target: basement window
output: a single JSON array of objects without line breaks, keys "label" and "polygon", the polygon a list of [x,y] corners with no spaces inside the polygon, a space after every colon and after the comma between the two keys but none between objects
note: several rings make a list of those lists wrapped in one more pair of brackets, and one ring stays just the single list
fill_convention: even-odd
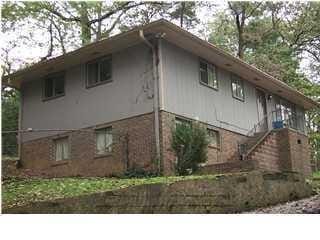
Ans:
[{"label": "basement window", "polygon": [[87,75],[87,87],[91,87],[112,81],[112,61],[111,57],[106,57],[100,59],[89,62],[86,67]]},{"label": "basement window", "polygon": [[57,139],[54,140],[55,144],[55,159],[56,161],[60,161],[69,159],[70,155],[69,145],[69,141],[68,137],[66,137]]},{"label": "basement window", "polygon": [[220,135],[219,131],[212,129],[208,128],[207,131],[208,136],[209,140],[209,146],[212,147],[220,149]]},{"label": "basement window", "polygon": [[108,127],[106,128],[97,129],[96,132],[96,152],[98,155],[102,155],[107,154],[112,152],[113,137],[112,134],[112,127]]},{"label": "basement window", "polygon": [[218,90],[218,83],[216,71],[216,67],[213,65],[206,62],[202,60],[200,60],[199,68],[200,76],[200,83],[201,83],[216,90]]},{"label": "basement window", "polygon": [[231,80],[231,84],[232,96],[237,99],[243,101],[244,101],[244,89],[243,80],[239,77],[235,75],[232,75]]},{"label": "basement window", "polygon": [[180,125],[191,126],[191,121],[188,120],[183,118],[177,117],[175,119],[175,124],[176,126]]},{"label": "basement window", "polygon": [[44,79],[43,90],[43,98],[44,100],[48,100],[54,98],[62,96],[64,96],[65,92],[65,80],[63,72],[58,74],[54,74],[49,76]]}]

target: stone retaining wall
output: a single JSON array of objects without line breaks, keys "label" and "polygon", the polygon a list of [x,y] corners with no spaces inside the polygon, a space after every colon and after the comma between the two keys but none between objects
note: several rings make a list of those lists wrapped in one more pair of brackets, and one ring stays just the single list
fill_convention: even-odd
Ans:
[{"label": "stone retaining wall", "polygon": [[143,185],[119,190],[93,194],[85,196],[63,199],[52,201],[33,203],[26,206],[15,207],[3,210],[4,213],[233,213],[250,210],[256,208],[311,196],[312,192],[311,187],[305,183],[304,179],[301,175],[293,173],[268,173],[252,172],[227,175],[223,175],[214,179],[208,179],[188,180],[176,182],[169,185],[163,184],[157,184]]}]

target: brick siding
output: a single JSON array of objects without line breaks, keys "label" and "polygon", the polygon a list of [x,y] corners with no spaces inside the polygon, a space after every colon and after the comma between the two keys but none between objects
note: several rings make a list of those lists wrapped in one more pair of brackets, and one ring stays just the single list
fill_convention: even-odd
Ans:
[{"label": "brick siding", "polygon": [[247,160],[253,161],[256,169],[271,171],[290,171],[299,172],[305,175],[311,175],[310,148],[307,136],[294,130],[285,128],[285,129],[274,130],[270,132],[268,136],[248,155]]},{"label": "brick siding", "polygon": [[[152,113],[91,127],[80,131],[69,132],[26,142],[22,144],[22,169],[30,169],[44,173],[49,176],[59,177],[66,176],[104,176],[121,175],[128,169],[143,169],[147,171],[156,172],[157,166],[155,152],[154,114]],[[208,160],[205,164],[206,172],[227,172],[257,169],[272,171],[297,171],[309,176],[311,171],[310,158],[310,150],[307,136],[289,129],[273,130],[247,157],[248,163],[240,163],[238,155],[238,143],[244,141],[247,137],[227,130],[218,128],[202,123],[204,127],[209,127],[218,131],[220,135],[220,149],[208,147]],[[161,167],[163,175],[174,175],[176,158],[175,154],[171,148],[171,130],[175,123],[177,115],[160,110],[160,133]],[[111,154],[102,156],[96,156],[95,128],[112,126],[113,138],[113,149]],[[54,161],[54,140],[65,135],[69,137],[70,151],[70,159],[63,161]]]},{"label": "brick siding", "polygon": [[264,170],[276,171],[280,171],[281,168],[279,158],[280,160],[280,155],[278,145],[277,137],[277,133],[275,132],[270,132],[260,144],[251,152],[247,158],[247,160],[252,161],[255,163],[255,168],[261,169]]},{"label": "brick siding", "polygon": [[[155,171],[155,149],[154,126],[154,114],[149,114],[143,115],[87,128],[82,131],[75,131],[29,141],[22,144],[22,164],[23,168],[46,171],[49,175],[58,177],[65,176],[103,176],[120,175],[128,168],[142,168],[148,171]],[[95,128],[104,126],[112,126],[113,139],[112,154],[101,156],[96,155]],[[65,136],[69,136],[70,152],[70,159],[63,161],[55,161],[54,156],[54,139]]]},{"label": "brick siding", "polygon": [[[208,160],[205,165],[209,165],[228,162],[233,162],[237,160],[238,146],[238,142],[243,141],[246,137],[240,134],[235,133],[224,129],[218,128],[202,123],[204,127],[210,127],[210,128],[218,131],[220,135],[220,149],[215,148],[211,147],[208,148]],[[164,175],[170,175],[174,174],[174,168],[176,160],[176,156],[171,147],[171,130],[175,123],[175,118],[180,116],[164,111],[160,111],[160,132],[161,146],[162,168]]]}]

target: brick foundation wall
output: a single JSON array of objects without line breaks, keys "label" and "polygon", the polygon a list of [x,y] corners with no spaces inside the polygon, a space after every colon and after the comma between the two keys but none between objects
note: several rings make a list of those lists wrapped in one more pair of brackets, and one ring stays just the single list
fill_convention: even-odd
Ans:
[{"label": "brick foundation wall", "polygon": [[294,130],[290,129],[283,129],[278,132],[278,142],[280,150],[280,157],[282,164],[283,170],[286,170],[300,172],[306,175],[310,175],[312,171],[311,170],[311,153],[310,148],[309,141],[307,136]]},{"label": "brick foundation wall", "polygon": [[229,161],[224,163],[220,163],[208,165],[201,168],[197,171],[197,174],[199,174],[203,175],[215,173],[219,174],[223,173],[242,172],[248,172],[254,170],[253,162],[251,161],[243,161],[237,160],[239,161]]},{"label": "brick foundation wall", "polygon": [[[136,168],[156,172],[157,166],[155,154],[154,114],[150,113],[89,128],[78,131],[66,133],[24,142],[22,146],[22,168],[41,172],[48,176],[60,177],[65,176],[104,176],[121,175],[128,169]],[[208,147],[208,160],[205,166],[217,166],[207,169],[216,169],[215,172],[224,172],[251,168],[272,171],[296,171],[308,176],[311,172],[310,149],[307,136],[289,129],[283,129],[272,131],[248,156],[249,165],[242,166],[238,158],[238,142],[243,142],[245,136],[220,128],[213,128],[220,133],[220,149]],[[174,125],[176,115],[160,110],[160,141],[162,173],[166,175],[174,175],[176,158],[175,154],[171,148],[171,129]],[[113,149],[111,154],[102,156],[96,156],[95,127],[112,126],[113,138]],[[54,161],[54,139],[68,135],[70,147],[70,159],[63,161]],[[204,127],[210,127],[203,123]]]},{"label": "brick foundation wall", "polygon": [[271,171],[292,171],[301,173],[306,176],[311,175],[310,148],[307,136],[294,130],[285,128],[271,131],[267,137],[248,155],[247,160],[253,161],[256,169]]},{"label": "brick foundation wall", "polygon": [[278,137],[277,132],[270,132],[270,134],[248,155],[247,160],[249,161],[253,161],[256,169],[275,171],[280,171],[282,167],[280,165],[280,156],[278,144]]},{"label": "brick foundation wall", "polygon": [[[26,142],[22,144],[22,164],[23,168],[45,171],[49,175],[57,177],[68,176],[102,176],[121,175],[127,168],[142,168],[148,171],[155,171],[155,149],[154,126],[154,113],[143,115],[87,128],[82,131],[76,131],[34,140]],[[112,154],[101,156],[96,155],[95,134],[95,127],[112,126],[113,139]],[[70,159],[63,161],[55,161],[54,156],[54,140],[59,137],[63,137],[68,135],[70,148]]]},{"label": "brick foundation wall", "polygon": [[[209,165],[228,162],[233,162],[237,160],[238,146],[238,142],[242,141],[246,137],[242,135],[223,129],[210,126],[210,127],[218,131],[220,135],[220,150],[209,146],[208,151],[208,160],[205,165]],[[175,154],[171,148],[171,129],[175,123],[175,118],[180,116],[164,111],[160,111],[160,142],[161,148],[162,166],[162,170],[165,175],[173,175],[176,158]],[[209,127],[209,125],[203,123],[204,127]]]}]

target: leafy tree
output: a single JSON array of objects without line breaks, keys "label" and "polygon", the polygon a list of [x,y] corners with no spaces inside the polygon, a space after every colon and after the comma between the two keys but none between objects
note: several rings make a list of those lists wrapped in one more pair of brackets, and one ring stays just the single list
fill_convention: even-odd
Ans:
[{"label": "leafy tree", "polygon": [[237,55],[240,59],[244,57],[244,53],[246,49],[247,45],[249,41],[246,38],[246,27],[248,23],[248,22],[251,18],[259,16],[262,12],[261,8],[262,4],[261,2],[228,2],[228,5],[235,22],[237,33],[238,39],[237,37],[238,43]]},{"label": "leafy tree", "polygon": [[129,10],[126,14],[126,18],[121,21],[120,26],[120,30],[125,31],[134,27],[146,24],[158,19],[162,18],[171,21],[175,22],[185,29],[190,29],[200,22],[197,14],[197,10],[203,7],[207,7],[208,8],[214,5],[209,3],[204,3],[192,1],[186,2],[160,2],[155,4],[143,5],[137,7]]},{"label": "leafy tree", "polygon": [[[19,95],[17,91],[11,89],[11,90],[5,89],[7,90],[2,91],[2,97],[1,95],[2,100],[1,105],[2,103],[2,131],[14,131],[18,129],[19,104]],[[14,133],[3,133],[2,136],[2,154],[5,155],[12,156],[16,156],[17,154],[17,135]]]},{"label": "leafy tree", "polygon": [[[319,26],[320,4],[312,2],[304,3],[278,3],[268,2],[264,3],[244,2],[230,2],[228,5],[230,11],[217,13],[216,20],[210,23],[211,32],[209,41],[223,48],[233,54],[243,59],[293,87],[316,101],[320,102],[320,95],[319,74],[320,64],[319,60],[320,32]],[[320,113],[320,109],[315,109],[306,113],[307,125],[310,131],[309,135],[314,157],[320,159],[319,137]],[[301,71],[301,62],[305,57],[309,57],[309,70],[314,72],[311,76]]]},{"label": "leafy tree", "polygon": [[181,123],[172,128],[172,141],[171,145],[176,154],[177,158],[176,170],[177,174],[181,175],[185,175],[193,173],[199,168],[199,164],[206,162],[207,158],[207,148],[209,143],[206,132],[205,128],[201,127],[199,123],[189,124],[185,123]]}]

